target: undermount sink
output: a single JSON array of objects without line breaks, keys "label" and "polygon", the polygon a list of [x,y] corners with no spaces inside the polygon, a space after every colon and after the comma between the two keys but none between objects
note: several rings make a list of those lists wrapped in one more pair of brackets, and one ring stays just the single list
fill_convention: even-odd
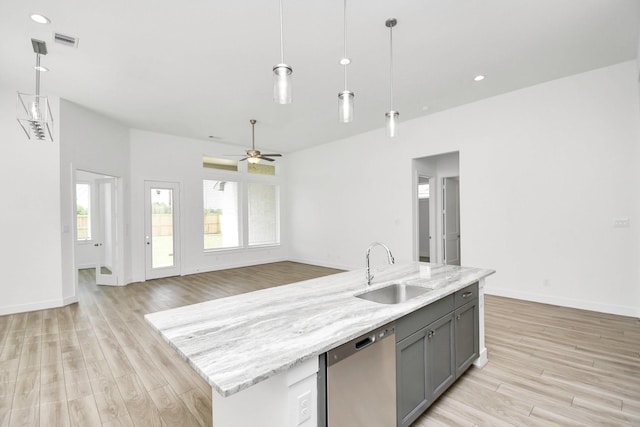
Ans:
[{"label": "undermount sink", "polygon": [[384,304],[396,304],[401,303],[424,294],[430,291],[430,289],[426,289],[418,286],[395,283],[384,287],[362,293],[354,296],[363,299]]}]

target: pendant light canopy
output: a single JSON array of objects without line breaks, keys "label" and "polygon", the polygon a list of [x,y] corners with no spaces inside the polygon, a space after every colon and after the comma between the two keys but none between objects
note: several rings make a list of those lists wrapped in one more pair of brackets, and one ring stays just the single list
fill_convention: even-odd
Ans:
[{"label": "pendant light canopy", "polygon": [[44,141],[53,141],[52,130],[53,132],[53,120],[47,97],[45,96],[40,96],[40,74],[45,68],[40,65],[40,56],[47,54],[46,42],[34,39],[31,39],[33,49],[36,54],[36,83],[35,94],[17,93],[17,120],[27,136],[29,140],[34,139]]},{"label": "pendant light canopy", "polygon": [[393,38],[392,33],[393,29],[397,24],[396,18],[386,19],[385,26],[389,28],[390,38],[390,110],[385,114],[386,130],[386,135],[389,137],[394,137],[398,135],[399,129],[399,112],[394,110],[393,105]]},{"label": "pendant light canopy", "polygon": [[283,21],[282,0],[279,0],[280,28],[280,53],[281,51],[280,63],[273,67],[274,79],[274,102],[278,104],[290,104],[292,101],[292,86],[291,75],[293,70],[291,66],[287,65],[284,61],[283,29]]},{"label": "pendant light canopy", "polygon": [[354,111],[354,92],[347,90],[347,67],[351,62],[347,55],[347,17],[346,13],[347,5],[347,0],[344,0],[344,55],[340,62],[340,63],[344,68],[344,90],[338,94],[339,121],[343,123],[348,123],[353,121]]}]

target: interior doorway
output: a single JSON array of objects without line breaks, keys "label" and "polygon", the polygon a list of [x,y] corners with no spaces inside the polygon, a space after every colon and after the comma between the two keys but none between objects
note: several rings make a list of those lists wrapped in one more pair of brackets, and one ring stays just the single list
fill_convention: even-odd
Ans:
[{"label": "interior doorway", "polygon": [[146,280],[180,275],[181,269],[180,261],[179,206],[179,184],[172,182],[158,182],[146,181],[145,186],[145,247],[146,251],[145,262],[145,276]]},{"label": "interior doorway", "polygon": [[75,266],[76,270],[91,268],[95,270],[96,284],[103,285],[117,285],[120,266],[121,261],[118,256],[120,243],[117,234],[119,220],[118,195],[118,177],[80,170],[75,170],[75,197],[76,213],[74,222],[75,226]]},{"label": "interior doorway", "polygon": [[459,152],[454,152],[413,159],[414,177],[412,192],[414,196],[414,259],[418,261],[445,264],[460,265],[461,259],[462,236],[460,225],[460,175]]}]

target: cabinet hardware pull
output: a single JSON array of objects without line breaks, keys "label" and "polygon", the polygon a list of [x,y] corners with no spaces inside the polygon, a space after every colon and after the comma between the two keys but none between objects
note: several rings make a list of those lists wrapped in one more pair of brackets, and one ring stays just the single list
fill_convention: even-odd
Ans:
[{"label": "cabinet hardware pull", "polygon": [[432,330],[430,330],[428,334],[428,338],[430,338],[436,335],[436,331]]},{"label": "cabinet hardware pull", "polygon": [[462,298],[467,298],[473,295],[473,293],[471,292],[464,292],[462,296],[464,297]]},{"label": "cabinet hardware pull", "polygon": [[459,316],[458,314],[456,317],[456,320],[460,320],[461,318],[460,314]]}]

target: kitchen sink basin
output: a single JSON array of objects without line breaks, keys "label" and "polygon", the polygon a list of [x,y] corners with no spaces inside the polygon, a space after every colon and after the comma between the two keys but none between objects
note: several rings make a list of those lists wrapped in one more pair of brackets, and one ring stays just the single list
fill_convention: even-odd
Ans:
[{"label": "kitchen sink basin", "polygon": [[430,291],[430,289],[426,289],[418,286],[395,283],[387,286],[366,292],[354,296],[363,299],[384,304],[396,304],[404,302],[408,300],[424,294]]}]

